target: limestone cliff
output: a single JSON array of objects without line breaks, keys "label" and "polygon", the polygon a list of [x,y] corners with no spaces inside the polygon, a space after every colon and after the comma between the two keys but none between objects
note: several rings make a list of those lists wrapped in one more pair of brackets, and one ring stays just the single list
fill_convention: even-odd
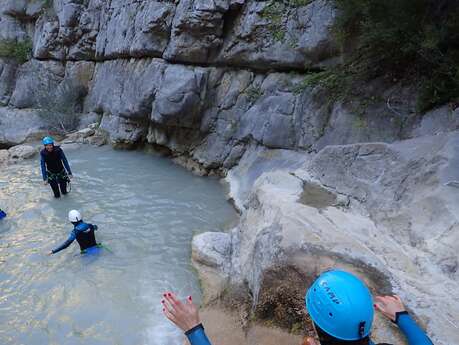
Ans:
[{"label": "limestone cliff", "polygon": [[[304,277],[311,277],[319,270],[332,265],[339,265],[356,270],[374,286],[405,294],[409,306],[424,322],[437,344],[459,343],[457,328],[459,323],[457,219],[457,189],[443,184],[459,179],[458,146],[459,110],[446,105],[421,116],[414,111],[409,93],[398,89],[381,89],[381,102],[369,110],[370,116],[363,116],[356,108],[342,102],[329,102],[320,90],[304,86],[303,79],[310,71],[336,66],[340,61],[340,50],[330,30],[337,15],[332,0],[282,1],[282,12],[270,1],[240,0],[3,0],[0,5],[0,40],[7,42],[32,42],[32,56],[25,64],[12,57],[0,58],[0,148],[23,142],[51,129],[56,113],[77,114],[82,124],[100,122],[98,131],[105,133],[114,146],[131,146],[146,143],[164,147],[181,162],[203,173],[216,172],[228,176],[232,196],[241,213],[241,224],[228,235],[220,235],[214,248],[212,235],[195,240],[195,258],[204,273],[209,265],[221,284],[248,284],[256,305],[267,271],[283,265],[304,271]],[[405,103],[403,109],[393,109],[396,103]]]}]

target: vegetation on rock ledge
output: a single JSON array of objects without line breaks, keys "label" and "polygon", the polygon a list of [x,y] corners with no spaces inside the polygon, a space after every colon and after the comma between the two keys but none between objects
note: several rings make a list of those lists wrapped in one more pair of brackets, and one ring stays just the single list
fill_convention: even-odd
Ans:
[{"label": "vegetation on rock ledge", "polygon": [[333,100],[344,99],[350,95],[368,98],[372,95],[361,95],[368,92],[362,85],[381,77],[386,83],[394,85],[401,81],[414,85],[418,88],[417,105],[417,112],[424,112],[436,106],[459,99],[459,20],[459,0],[329,0],[334,2],[339,12],[333,31],[345,54],[343,66],[309,75],[300,87],[311,86],[319,86],[329,91]]},{"label": "vegetation on rock ledge", "polygon": [[24,63],[30,59],[32,54],[32,44],[31,40],[18,41],[10,40],[0,40],[0,58],[9,58],[13,59],[19,63]]}]

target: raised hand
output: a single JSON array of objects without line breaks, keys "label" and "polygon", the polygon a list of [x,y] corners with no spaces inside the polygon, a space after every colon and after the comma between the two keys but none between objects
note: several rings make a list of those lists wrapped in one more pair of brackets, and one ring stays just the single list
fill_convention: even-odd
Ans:
[{"label": "raised hand", "polygon": [[402,312],[406,310],[400,297],[396,295],[393,296],[379,296],[375,297],[375,308],[381,312],[385,316],[391,320],[395,322],[396,320],[396,312]]},{"label": "raised hand", "polygon": [[164,298],[161,302],[163,305],[163,312],[165,316],[184,332],[189,330],[200,324],[200,321],[198,309],[193,303],[190,295],[187,299],[185,303],[182,302],[177,298],[175,294],[169,292],[164,294]]}]

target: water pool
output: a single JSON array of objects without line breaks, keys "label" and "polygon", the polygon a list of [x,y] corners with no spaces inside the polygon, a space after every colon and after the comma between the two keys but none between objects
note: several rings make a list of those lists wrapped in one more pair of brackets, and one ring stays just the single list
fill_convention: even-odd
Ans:
[{"label": "water pool", "polygon": [[[192,293],[198,301],[200,293],[198,281],[190,262],[190,243],[194,233],[221,229],[236,220],[236,212],[226,200],[222,186],[216,179],[196,177],[167,159],[140,152],[115,151],[108,147],[99,148],[84,146],[79,149],[65,151],[75,175],[72,192],[59,200],[54,199],[50,188],[41,183],[38,158],[2,168],[0,174],[0,207],[8,212],[8,217],[0,222],[0,344],[41,344],[128,344],[177,345],[182,343],[180,334],[162,315],[160,302],[162,292],[169,290],[178,292],[182,297]],[[98,255],[80,255],[76,242],[64,251],[49,257],[47,252],[65,240],[73,227],[67,220],[67,211],[74,208],[81,210],[85,220],[98,225],[97,239],[108,247]]]}]

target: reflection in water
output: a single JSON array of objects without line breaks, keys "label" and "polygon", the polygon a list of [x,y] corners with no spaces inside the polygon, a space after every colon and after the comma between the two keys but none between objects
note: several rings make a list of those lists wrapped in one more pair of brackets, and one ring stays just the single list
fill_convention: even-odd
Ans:
[{"label": "reflection in water", "polygon": [[[163,318],[160,305],[161,293],[166,290],[177,291],[182,297],[189,293],[199,296],[198,282],[190,264],[190,241],[194,233],[222,228],[236,218],[231,206],[225,201],[223,191],[218,181],[194,176],[167,160],[138,152],[116,152],[107,147],[101,148],[85,147],[80,150],[66,152],[75,175],[72,193],[58,201],[53,198],[50,188],[42,186],[38,161],[29,161],[0,169],[0,207],[7,211],[8,217],[0,222],[0,344],[139,344],[166,345],[182,344],[180,334]],[[84,219],[99,226],[97,239],[108,247],[98,255],[80,255],[77,243],[50,258],[45,254],[66,239],[73,226],[67,222],[67,211],[74,208],[81,210]]]}]

